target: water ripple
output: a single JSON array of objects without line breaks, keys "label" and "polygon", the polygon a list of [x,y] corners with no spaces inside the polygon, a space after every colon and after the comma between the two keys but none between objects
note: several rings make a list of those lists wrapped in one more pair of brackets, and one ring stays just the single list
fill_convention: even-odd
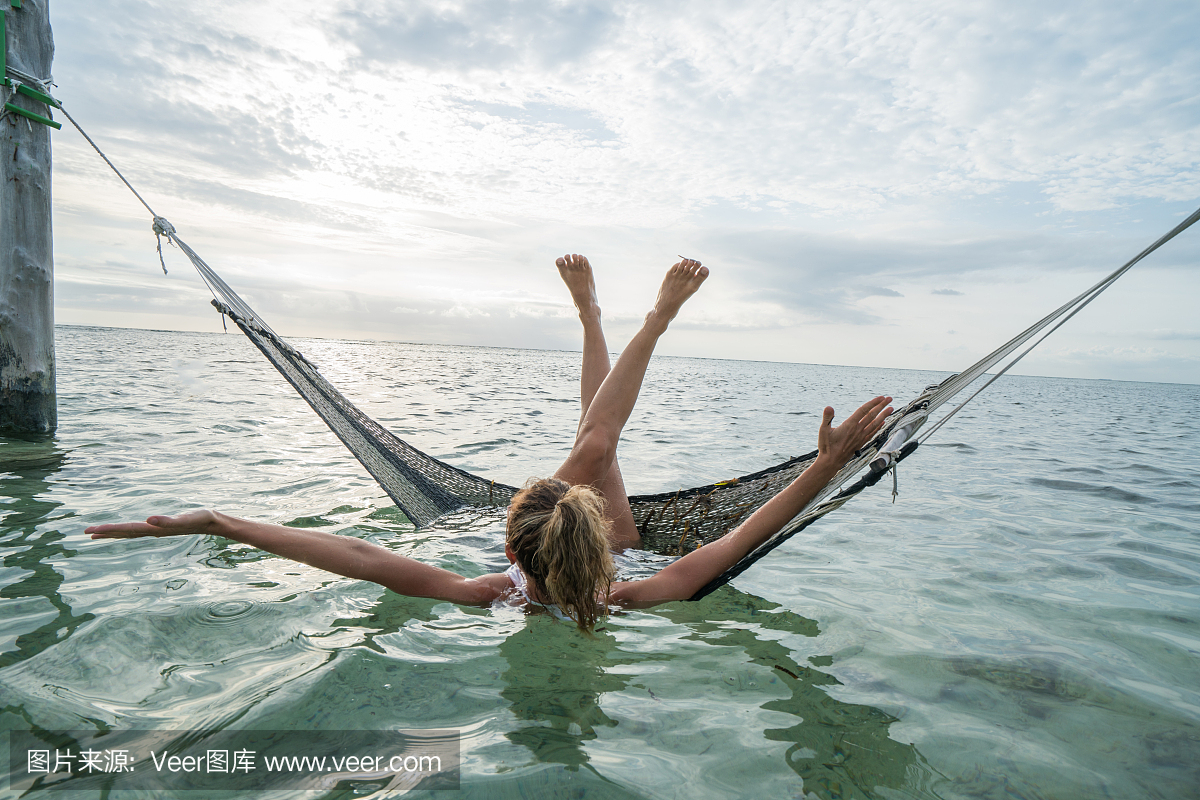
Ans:
[{"label": "water ripple", "polygon": [[[232,543],[200,537],[93,543],[80,532],[88,524],[208,506],[268,521],[362,538],[433,564],[475,576],[504,568],[503,521],[493,510],[466,509],[418,532],[242,336],[59,328],[60,430],[43,441],[0,440],[0,675],[9,727],[152,727],[205,730],[235,724],[275,729],[456,728],[463,730],[464,794],[483,796],[596,796],[783,797],[1187,797],[1200,785],[1200,429],[1200,387],[1007,377],[978,398],[901,468],[897,503],[882,486],[819,522],[704,602],[613,614],[588,638],[546,616],[407,598]],[[510,485],[553,469],[568,452],[578,416],[577,354],[386,343],[297,340],[346,394],[413,444]],[[821,407],[847,409],[883,390],[902,399],[945,376],[930,372],[655,357],[621,448],[623,473],[632,492],[667,491],[754,471],[811,448]],[[650,575],[662,562],[635,552],[619,562],[622,578]]]}]

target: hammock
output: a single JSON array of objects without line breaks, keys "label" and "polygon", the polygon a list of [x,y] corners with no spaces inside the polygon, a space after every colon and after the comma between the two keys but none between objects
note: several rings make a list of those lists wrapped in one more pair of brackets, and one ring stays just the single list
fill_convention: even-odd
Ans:
[{"label": "hammock", "polygon": [[[189,259],[211,291],[215,308],[236,324],[350,450],[414,525],[421,527],[450,512],[465,507],[506,508],[518,489],[456,468],[409,445],[358,409],[324,378],[309,360],[270,328],[202,258],[181,239],[171,223],[156,214],[65,109],[57,106],[151,213],[161,261],[161,236],[179,248]],[[785,541],[875,483],[911,453],[965,405],[1145,257],[1200,219],[1200,209],[1093,287],[1058,308],[968,368],[932,386],[890,416],[877,436],[854,456],[804,509],[769,539],[691,597],[696,601],[733,579]],[[664,555],[682,555],[726,534],[802,473],[817,458],[815,450],[761,471],[704,486],[664,493],[628,497],[645,549]],[[1014,358],[918,439],[916,435],[931,413],[1038,335],[1038,340]],[[866,468],[866,472],[854,484],[841,488]]]},{"label": "hammock", "polygon": [[[337,435],[414,524],[422,527],[448,512],[467,506],[507,507],[517,488],[465,472],[407,444],[362,412],[333,387],[302,354],[281,338],[182,240],[166,220],[155,217],[154,228],[182,250],[214,293],[213,306],[235,323]],[[795,518],[760,546],[692,597],[698,600],[733,579],[780,544],[883,477],[919,446],[915,435],[933,412],[993,367],[1040,334],[1041,338],[991,377],[989,381],[934,425],[924,438],[930,436],[954,414],[1147,255],[1200,219],[1198,211],[1099,283],[1041,319],[967,369],[925,389],[919,396],[889,416],[882,429]],[[645,549],[666,555],[680,555],[722,537],[803,472],[817,458],[815,450],[761,471],[705,486],[658,494],[630,496],[629,503]],[[840,488],[868,465],[868,472],[851,486]]]}]

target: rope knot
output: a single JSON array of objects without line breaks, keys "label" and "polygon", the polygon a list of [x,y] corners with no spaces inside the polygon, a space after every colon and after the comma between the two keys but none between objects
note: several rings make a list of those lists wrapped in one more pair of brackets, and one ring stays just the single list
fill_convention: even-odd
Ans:
[{"label": "rope knot", "polygon": [[153,219],[152,229],[156,236],[166,236],[169,238],[175,237],[176,231],[172,224],[164,218],[156,215]]},{"label": "rope knot", "polygon": [[152,229],[156,236],[157,245],[157,249],[164,275],[168,274],[165,264],[165,260],[162,252],[161,237],[166,236],[169,242],[173,244],[176,233],[175,229],[172,224],[163,217],[155,215],[153,218]]}]

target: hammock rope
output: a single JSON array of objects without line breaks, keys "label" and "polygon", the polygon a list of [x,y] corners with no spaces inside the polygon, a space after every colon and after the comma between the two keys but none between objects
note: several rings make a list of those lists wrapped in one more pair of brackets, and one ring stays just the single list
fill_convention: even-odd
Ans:
[{"label": "hammock rope", "polygon": [[[1062,316],[1058,322],[1036,342],[1014,359],[944,417],[922,436],[921,442],[930,437],[963,407],[993,383],[1095,299],[1135,265],[1200,219],[1200,208],[1170,231],[1094,286],[1066,305],[1032,326],[1030,330],[1035,329],[1039,332]],[[1069,313],[1063,314],[1068,307],[1072,308]],[[1015,348],[1006,351],[1010,354]]]},{"label": "hammock rope", "polygon": [[[404,442],[356,407],[320,374],[316,366],[275,332],[180,236],[172,224],[157,214],[60,103],[59,108],[151,214],[163,268],[161,240],[163,236],[189,259],[214,297],[212,305],[241,330],[359,460],[412,523],[421,528],[449,512],[468,506],[506,508],[518,489],[467,472],[435,458]],[[769,539],[690,598],[696,601],[732,580],[784,542],[892,472],[894,482],[897,466],[960,410],[1144,258],[1200,219],[1200,209],[1099,283],[1047,315],[963,371],[929,387],[890,416],[877,436],[853,457],[805,508]],[[645,549],[667,555],[681,555],[722,537],[802,473],[817,457],[814,451],[751,474],[703,486],[671,492],[628,497]],[[934,411],[1045,330],[1044,334],[917,439],[916,435]]]}]

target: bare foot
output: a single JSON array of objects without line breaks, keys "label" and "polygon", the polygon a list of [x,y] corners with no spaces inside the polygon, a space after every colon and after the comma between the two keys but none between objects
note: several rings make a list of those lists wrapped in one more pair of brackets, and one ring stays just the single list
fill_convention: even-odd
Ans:
[{"label": "bare foot", "polygon": [[564,282],[568,287],[575,305],[579,309],[581,316],[599,315],[600,311],[592,272],[587,257],[576,254],[569,254],[556,259],[556,265]]},{"label": "bare foot", "polygon": [[656,322],[664,328],[674,318],[685,301],[698,290],[709,274],[708,268],[702,266],[701,262],[689,259],[683,259],[668,270],[661,287],[654,307],[647,315],[647,323]]}]

